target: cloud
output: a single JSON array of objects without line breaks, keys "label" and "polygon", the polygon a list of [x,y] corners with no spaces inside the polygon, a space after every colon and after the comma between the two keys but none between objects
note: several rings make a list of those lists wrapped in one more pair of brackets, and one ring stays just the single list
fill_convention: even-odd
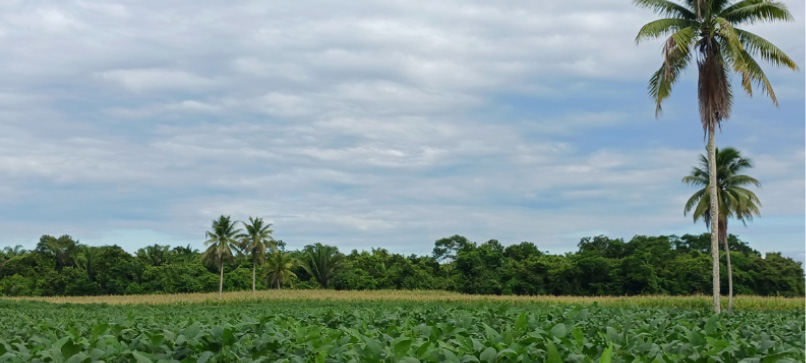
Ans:
[{"label": "cloud", "polygon": [[133,92],[143,92],[157,90],[191,91],[208,87],[214,84],[212,80],[187,72],[179,70],[159,69],[118,69],[99,73],[98,75],[101,79],[114,82]]},{"label": "cloud", "polygon": [[[136,245],[136,238],[198,242],[214,217],[228,213],[239,219],[260,215],[274,222],[278,236],[294,247],[319,241],[350,249],[382,246],[399,252],[428,253],[435,239],[458,233],[480,242],[495,237],[507,244],[529,239],[554,252],[574,249],[579,237],[602,230],[619,237],[693,230],[689,218],[682,215],[682,204],[693,191],[679,181],[689,171],[704,145],[697,115],[695,70],[684,73],[658,122],[653,120],[654,105],[646,94],[646,81],[661,62],[661,40],[635,45],[635,32],[656,16],[623,0],[501,4],[478,2],[394,1],[273,3],[246,1],[227,3],[176,3],[4,2],[0,14],[0,37],[3,87],[0,96],[0,224],[9,240],[35,240],[39,235],[69,233],[88,241]],[[766,101],[737,95],[733,115],[717,142],[738,147],[757,162],[752,174],[762,180],[763,218],[742,233],[779,250],[802,249],[803,233],[793,221],[803,217],[803,122],[804,77],[765,66],[782,101],[778,111]],[[803,59],[803,19],[790,23],[750,28],[775,42],[796,59]],[[792,13],[803,13],[803,3],[792,2]],[[787,231],[775,234],[775,220],[785,225]]]}]

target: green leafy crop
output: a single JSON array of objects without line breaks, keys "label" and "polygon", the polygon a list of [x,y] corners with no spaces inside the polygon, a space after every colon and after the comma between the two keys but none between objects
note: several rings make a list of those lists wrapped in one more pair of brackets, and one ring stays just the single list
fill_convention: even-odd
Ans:
[{"label": "green leafy crop", "polygon": [[212,305],[113,306],[103,305],[59,305],[36,302],[0,302],[0,362],[330,362],[680,362],[804,362],[804,311],[746,312],[716,316],[703,310],[659,309],[573,305],[473,303],[424,303],[402,302],[368,303],[293,301]]}]

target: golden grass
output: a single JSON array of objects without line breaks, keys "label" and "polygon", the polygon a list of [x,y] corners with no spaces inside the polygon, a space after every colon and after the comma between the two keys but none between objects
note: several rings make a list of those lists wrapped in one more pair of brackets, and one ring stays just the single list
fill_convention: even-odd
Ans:
[{"label": "golden grass", "polygon": [[[710,309],[712,297],[703,295],[695,296],[609,296],[593,297],[571,296],[513,296],[471,295],[441,291],[405,290],[355,291],[315,290],[262,290],[253,295],[251,291],[225,292],[221,301],[216,293],[105,296],[59,297],[6,297],[1,299],[18,301],[29,300],[56,303],[86,304],[93,303],[118,305],[123,304],[146,304],[150,305],[173,304],[204,304],[294,301],[357,302],[437,302],[472,303],[557,304],[596,304],[610,306],[665,307],[702,309]],[[735,310],[788,310],[805,311],[804,298],[763,297],[757,296],[735,296],[734,301]],[[723,307],[727,305],[727,298],[722,298]]]}]

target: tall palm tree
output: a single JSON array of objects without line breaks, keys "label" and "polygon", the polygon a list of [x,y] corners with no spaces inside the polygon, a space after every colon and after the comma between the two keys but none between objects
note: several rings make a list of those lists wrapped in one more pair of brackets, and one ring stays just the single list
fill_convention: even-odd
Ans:
[{"label": "tall palm tree", "polygon": [[278,250],[274,250],[269,256],[266,261],[267,279],[267,286],[275,286],[279,291],[282,284],[290,280],[291,277],[297,277],[290,269],[297,263],[290,254],[282,252]]},{"label": "tall palm tree", "polygon": [[341,266],[345,255],[340,253],[336,247],[324,245],[317,243],[312,246],[306,246],[301,262],[301,265],[305,270],[309,274],[324,288],[328,288],[332,279],[337,271]]},{"label": "tall palm tree", "polygon": [[223,293],[223,266],[224,260],[233,260],[232,248],[237,246],[236,236],[242,231],[240,229],[236,229],[233,221],[231,221],[230,216],[221,215],[218,220],[212,222],[211,230],[206,232],[206,237],[209,239],[205,241],[205,245],[210,247],[203,254],[205,259],[212,260],[218,265],[220,274],[219,297],[221,300]]},{"label": "tall palm tree", "polygon": [[273,242],[271,223],[265,224],[262,218],[257,218],[249,217],[249,223],[242,222],[246,232],[237,236],[240,241],[240,248],[246,253],[251,255],[253,264],[253,276],[252,280],[253,296],[256,294],[256,271],[257,265],[265,260],[265,255],[267,247],[276,252],[276,247]]},{"label": "tall palm tree", "polygon": [[[694,53],[698,71],[698,102],[702,127],[708,138],[708,143],[710,186],[716,186],[715,142],[714,137],[715,130],[730,116],[732,97],[729,74],[731,69],[740,75],[742,88],[751,96],[753,82],[777,104],[777,99],[768,79],[753,56],[757,56],[775,65],[796,69],[796,64],[784,52],[762,37],[736,27],[741,25],[767,21],[788,21],[793,18],[783,3],[769,0],[683,0],[681,4],[668,0],[633,0],[637,6],[650,9],[665,17],[644,25],[636,37],[636,42],[667,36],[663,48],[664,61],[659,70],[651,76],[648,89],[656,104],[656,117],[660,115],[662,102],[670,95],[672,86],[677,80],[679,75],[689,64]],[[716,224],[711,224],[711,235],[713,270],[713,299],[715,312],[720,313],[718,246],[718,232]],[[711,188],[711,220],[719,220],[718,214],[716,188]]]},{"label": "tall palm tree", "polygon": [[[745,226],[747,221],[752,221],[753,216],[761,215],[759,209],[761,203],[756,194],[744,187],[750,185],[761,186],[759,181],[749,176],[738,174],[744,169],[752,168],[752,164],[750,159],[742,157],[738,150],[729,147],[722,150],[716,148],[715,153],[717,176],[716,188],[718,197],[719,219],[717,225],[718,237],[726,252],[728,275],[729,301],[728,312],[732,312],[733,302],[732,269],[730,259],[730,250],[728,244],[728,218],[732,217],[741,221]],[[710,174],[708,168],[708,160],[704,155],[700,155],[700,167],[694,167],[689,175],[683,178],[682,182],[702,188],[692,195],[686,203],[684,209],[684,216],[693,210],[692,215],[695,223],[702,218],[709,228],[711,223],[710,206],[710,195],[707,191],[710,184]]]}]

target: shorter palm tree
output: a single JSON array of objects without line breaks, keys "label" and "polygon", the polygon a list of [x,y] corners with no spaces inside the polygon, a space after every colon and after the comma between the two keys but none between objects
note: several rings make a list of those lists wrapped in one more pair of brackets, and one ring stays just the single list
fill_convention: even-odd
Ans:
[{"label": "shorter palm tree", "polygon": [[[732,217],[739,220],[746,226],[746,221],[752,221],[753,216],[760,215],[760,201],[756,195],[745,187],[749,185],[760,187],[761,183],[756,179],[746,175],[738,174],[744,169],[751,168],[752,164],[750,159],[742,157],[739,151],[730,147],[721,150],[717,147],[715,151],[716,172],[716,184],[719,215],[717,223],[718,238],[725,248],[727,261],[729,297],[728,311],[732,312],[733,301],[732,272],[728,242],[728,218]],[[710,208],[709,177],[708,161],[705,155],[700,155],[700,167],[694,167],[689,175],[683,178],[684,183],[702,188],[692,195],[686,203],[684,209],[684,215],[692,211],[694,222],[703,219],[706,225],[710,227],[711,219]]]},{"label": "shorter palm tree", "polygon": [[86,272],[87,276],[92,280],[96,279],[95,278],[95,261],[97,261],[98,247],[92,247],[85,245],[79,245],[78,247],[79,251],[75,259],[76,267]]},{"label": "shorter palm tree", "polygon": [[170,255],[172,263],[188,263],[194,261],[199,253],[198,249],[194,249],[192,245],[188,244],[187,246],[178,246],[173,248]]},{"label": "shorter palm tree", "polygon": [[301,265],[310,276],[320,284],[321,287],[328,288],[336,272],[342,265],[344,259],[344,255],[340,253],[336,247],[324,245],[317,243],[313,245],[306,246],[301,262]]},{"label": "shorter palm tree", "polygon": [[10,259],[10,258],[18,256],[21,256],[27,252],[23,247],[22,245],[17,245],[14,247],[8,246],[3,249],[2,252],[6,257]]},{"label": "shorter palm tree", "polygon": [[279,291],[283,283],[290,282],[291,277],[298,277],[291,270],[297,263],[290,254],[275,249],[268,257],[266,261],[267,279],[267,286],[275,286]]},{"label": "shorter palm tree", "polygon": [[252,257],[253,268],[252,285],[254,297],[256,293],[256,270],[258,265],[265,261],[265,256],[267,247],[276,252],[276,248],[272,234],[271,223],[265,224],[262,218],[257,218],[249,217],[249,223],[242,222],[246,231],[236,237],[240,240],[240,249],[246,254]]},{"label": "shorter palm tree", "polygon": [[218,220],[212,221],[211,231],[207,231],[206,235],[208,239],[204,244],[209,248],[203,253],[204,260],[213,260],[219,268],[220,275],[219,298],[221,299],[223,295],[223,265],[225,260],[229,261],[233,260],[232,248],[237,246],[236,236],[242,231],[235,228],[235,224],[231,221],[230,216],[221,215]]},{"label": "shorter palm tree", "polygon": [[137,250],[135,255],[139,259],[147,263],[152,266],[158,266],[169,263],[170,246],[164,245],[155,244]]}]

